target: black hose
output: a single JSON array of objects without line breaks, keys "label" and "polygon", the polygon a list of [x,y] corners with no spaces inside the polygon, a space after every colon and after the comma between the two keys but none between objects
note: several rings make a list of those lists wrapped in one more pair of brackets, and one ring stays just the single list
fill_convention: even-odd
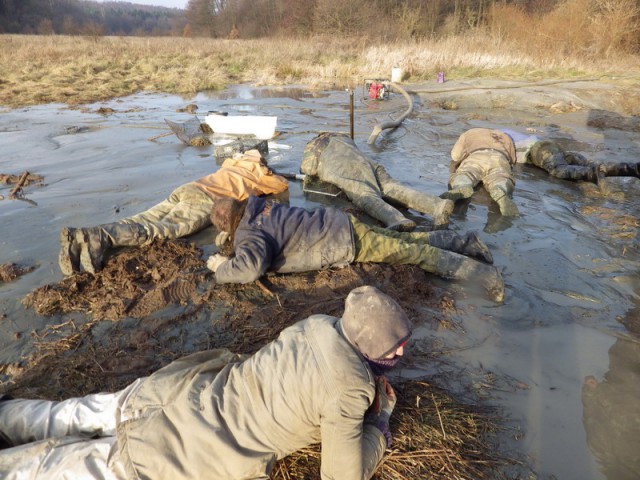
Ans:
[{"label": "black hose", "polygon": [[397,84],[392,82],[390,85],[404,96],[408,103],[408,108],[398,119],[391,121],[384,122],[380,124],[375,126],[367,142],[370,145],[374,143],[381,132],[384,130],[392,128],[397,128],[408,115],[412,112],[413,108],[413,101],[409,94],[402,88]]}]

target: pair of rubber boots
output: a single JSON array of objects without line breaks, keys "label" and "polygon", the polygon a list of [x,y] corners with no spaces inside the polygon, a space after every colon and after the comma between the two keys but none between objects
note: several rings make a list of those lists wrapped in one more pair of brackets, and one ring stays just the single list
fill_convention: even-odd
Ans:
[{"label": "pair of rubber boots", "polygon": [[[509,195],[500,190],[494,190],[493,192],[489,192],[490,195],[498,205],[501,215],[508,217],[519,217],[519,211],[515,203]],[[439,198],[450,200],[454,202],[471,197],[474,192],[474,187],[466,185],[465,186],[457,187],[441,194]]]},{"label": "pair of rubber boots", "polygon": [[60,242],[59,265],[62,272],[65,276],[84,271],[94,274],[102,269],[106,253],[109,249],[114,247],[143,245],[148,237],[146,231],[142,225],[134,223],[112,223],[88,228],[80,228],[64,227],[60,233]]}]

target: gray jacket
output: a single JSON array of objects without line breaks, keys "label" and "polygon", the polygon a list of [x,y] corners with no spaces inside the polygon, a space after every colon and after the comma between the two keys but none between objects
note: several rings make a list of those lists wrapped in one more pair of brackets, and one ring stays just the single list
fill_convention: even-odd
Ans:
[{"label": "gray jacket", "polygon": [[355,246],[351,223],[347,214],[335,208],[321,208],[311,211],[297,207],[289,207],[269,201],[259,197],[250,197],[244,214],[235,233],[234,244],[235,256],[220,265],[216,271],[216,281],[220,283],[248,283],[259,278],[269,270],[283,273],[294,272],[301,272],[348,265],[355,259]]},{"label": "gray jacket", "polygon": [[117,434],[120,458],[132,479],[179,480],[206,479],[266,479],[277,460],[303,447],[320,441],[322,446],[321,477],[325,479],[370,479],[385,451],[385,437],[375,427],[363,423],[363,416],[375,397],[375,378],[361,355],[344,337],[338,318],[322,315],[314,315],[283,330],[277,339],[245,360],[225,350],[203,352],[176,361],[147,378],[127,402]]}]

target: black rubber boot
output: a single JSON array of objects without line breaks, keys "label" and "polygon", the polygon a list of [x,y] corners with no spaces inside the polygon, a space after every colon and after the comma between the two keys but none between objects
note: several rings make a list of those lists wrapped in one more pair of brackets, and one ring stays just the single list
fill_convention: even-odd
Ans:
[{"label": "black rubber boot", "polygon": [[599,165],[598,169],[601,174],[608,177],[611,176],[626,176],[640,178],[640,163],[604,163]]},{"label": "black rubber boot", "polygon": [[76,230],[76,238],[81,248],[80,257],[80,264],[84,270],[94,274],[102,269],[105,255],[109,249],[114,247],[135,246],[142,246],[147,240],[148,236],[143,226],[135,223],[112,223],[89,228]]},{"label": "black rubber boot", "polygon": [[466,255],[480,260],[488,264],[493,264],[493,257],[488,247],[480,238],[477,232],[469,232],[464,237],[464,251]]},{"label": "black rubber boot", "polygon": [[469,232],[463,237],[450,230],[439,230],[428,233],[428,242],[431,246],[468,256],[482,261],[489,264],[493,264],[493,258],[489,249],[480,238],[477,232]]}]

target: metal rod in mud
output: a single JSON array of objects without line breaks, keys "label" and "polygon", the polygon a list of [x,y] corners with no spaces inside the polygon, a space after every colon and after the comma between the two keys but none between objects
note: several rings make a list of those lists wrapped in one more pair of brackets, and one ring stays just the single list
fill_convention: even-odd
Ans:
[{"label": "metal rod in mud", "polygon": [[353,141],[354,137],[354,92],[353,90],[349,90],[350,102],[350,137]]}]

